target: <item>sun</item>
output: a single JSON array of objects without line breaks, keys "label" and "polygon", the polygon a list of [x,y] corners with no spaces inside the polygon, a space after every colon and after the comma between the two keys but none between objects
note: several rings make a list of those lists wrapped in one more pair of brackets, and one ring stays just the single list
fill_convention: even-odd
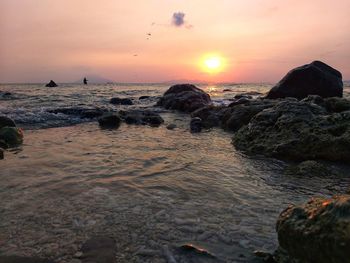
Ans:
[{"label": "sun", "polygon": [[225,63],[223,57],[216,55],[211,54],[209,55],[204,55],[201,60],[200,65],[203,71],[208,73],[213,74],[221,72],[224,68]]}]

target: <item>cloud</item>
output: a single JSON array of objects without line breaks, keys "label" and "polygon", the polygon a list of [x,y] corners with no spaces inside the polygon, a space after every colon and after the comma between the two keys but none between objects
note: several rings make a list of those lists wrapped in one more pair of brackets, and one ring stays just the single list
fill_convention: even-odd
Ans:
[{"label": "cloud", "polygon": [[184,25],[185,23],[185,19],[184,21],[185,14],[182,12],[175,12],[173,15],[172,20],[172,24],[177,27],[180,27]]}]

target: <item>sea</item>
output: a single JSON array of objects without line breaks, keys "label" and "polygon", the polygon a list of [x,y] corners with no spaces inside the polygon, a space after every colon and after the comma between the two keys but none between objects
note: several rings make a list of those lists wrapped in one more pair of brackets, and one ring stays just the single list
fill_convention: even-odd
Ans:
[{"label": "sea", "polygon": [[[287,175],[284,170],[292,163],[261,156],[249,156],[235,149],[231,142],[233,134],[217,128],[194,134],[189,131],[190,115],[155,107],[156,101],[169,88],[170,84],[61,84],[53,89],[40,84],[0,84],[0,114],[12,118],[24,132],[24,143],[19,147],[6,151],[4,160],[0,160],[0,253],[7,255],[38,256],[52,259],[59,263],[79,262],[78,254],[83,242],[93,236],[106,236],[116,239],[116,262],[213,262],[253,262],[252,251],[259,250],[273,252],[278,243],[275,226],[279,213],[290,205],[303,203],[313,196],[330,196],[348,191],[350,185],[349,166],[329,164],[331,168],[341,172],[331,177]],[[96,118],[83,118],[74,112],[96,108],[111,111],[138,109],[153,110],[162,116],[166,123],[158,127],[129,125],[124,123],[116,130],[100,129]],[[228,105],[237,94],[254,92],[254,96],[264,95],[273,85],[255,84],[223,84],[217,85],[201,84],[197,85],[209,93],[215,105]],[[134,105],[113,105],[108,102],[112,97],[131,98]],[[185,252],[183,246],[190,244],[200,250]],[[58,109],[73,109],[70,114],[52,113]],[[345,96],[350,97],[350,86],[348,82],[344,90]],[[169,124],[175,124],[176,128],[172,131],[165,128]],[[141,95],[150,97],[140,100]]]}]

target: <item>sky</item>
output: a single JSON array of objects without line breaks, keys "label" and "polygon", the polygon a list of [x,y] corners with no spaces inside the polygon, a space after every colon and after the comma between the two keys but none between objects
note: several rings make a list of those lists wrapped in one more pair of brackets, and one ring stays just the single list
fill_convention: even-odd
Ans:
[{"label": "sky", "polygon": [[[52,79],[58,82],[73,82],[85,76],[97,75],[116,82],[158,82],[182,80],[220,82],[275,82],[282,78],[290,69],[320,59],[343,73],[343,79],[350,79],[350,0],[207,0],[18,0],[0,0],[0,83],[21,82],[42,83]],[[207,57],[219,58],[221,66],[215,70],[210,70],[204,65]]]}]

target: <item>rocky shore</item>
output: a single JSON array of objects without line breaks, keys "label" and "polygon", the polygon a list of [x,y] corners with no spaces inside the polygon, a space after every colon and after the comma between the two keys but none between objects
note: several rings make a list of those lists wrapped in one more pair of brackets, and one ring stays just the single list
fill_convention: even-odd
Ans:
[{"label": "rocky shore", "polygon": [[[136,109],[124,108],[113,111],[96,108],[87,109],[77,107],[49,110],[54,114],[78,115],[82,118],[96,120],[101,129],[118,129],[122,123],[158,127],[166,122],[156,109],[163,108],[189,114],[191,118],[188,128],[194,134],[217,127],[232,133],[232,147],[247,155],[261,155],[294,162],[285,172],[290,176],[328,176],[333,173],[323,162],[335,162],[346,165],[350,164],[350,100],[343,97],[342,73],[319,61],[315,61],[290,71],[265,97],[254,98],[248,94],[237,95],[228,106],[215,106],[208,93],[189,83],[171,86],[157,102],[154,109]],[[345,194],[328,198],[315,197],[304,203],[289,206],[279,216],[276,224],[279,246],[275,252],[257,251],[246,257],[247,262],[294,263],[350,263],[350,195]],[[99,236],[88,236],[78,247],[74,247],[75,253],[70,263],[114,263],[118,253],[117,237]],[[0,120],[0,159],[3,159],[7,149],[16,147],[23,142],[23,133],[12,119],[2,116]],[[190,242],[177,245],[177,252],[204,257],[204,262],[220,262],[213,252],[198,243]],[[142,256],[162,255],[166,262],[173,263],[177,262],[168,247],[158,245],[156,249],[140,248],[137,253]],[[28,263],[37,262],[48,263],[53,261],[46,259],[0,255],[0,262],[9,263]],[[133,106],[136,100],[114,97],[108,102],[114,105]],[[196,233],[195,225],[175,218],[173,222]],[[200,233],[203,240],[207,239],[210,233]],[[167,125],[168,130],[176,129],[176,124]],[[227,244],[231,244],[231,240],[221,237]],[[142,96],[138,100],[146,100],[148,96]],[[163,217],[160,210],[155,216]]]}]

